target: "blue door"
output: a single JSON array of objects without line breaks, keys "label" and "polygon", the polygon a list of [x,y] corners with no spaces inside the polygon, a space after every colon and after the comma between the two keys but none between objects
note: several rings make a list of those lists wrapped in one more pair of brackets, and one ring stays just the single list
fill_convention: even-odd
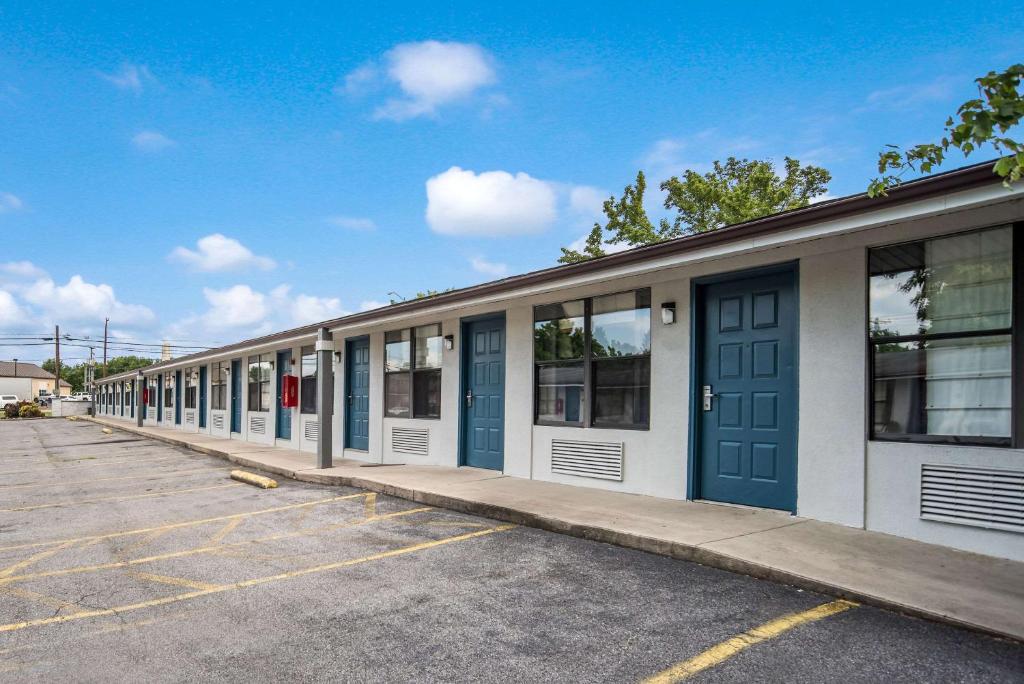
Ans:
[{"label": "blue door", "polygon": [[504,415],[505,318],[501,317],[463,322],[462,347],[462,374],[464,389],[462,405],[462,464],[469,466],[499,470],[503,470]]},{"label": "blue door", "polygon": [[277,379],[276,438],[291,440],[291,427],[292,409],[283,407],[282,403],[283,395],[283,377],[290,374],[291,370],[291,350],[279,351],[277,354]]},{"label": "blue door", "polygon": [[369,337],[363,337],[346,340],[346,395],[345,444],[346,448],[368,450],[369,422],[369,392],[370,362]]},{"label": "blue door", "polygon": [[797,442],[796,352],[798,313],[794,272],[789,271],[707,285],[701,288],[700,323],[703,328],[697,392],[699,497],[704,499],[792,511],[796,510]]},{"label": "blue door", "polygon": [[242,383],[241,370],[241,360],[231,360],[231,432],[236,433],[241,433],[241,415],[242,411],[241,394]]},{"label": "blue door", "polygon": [[207,409],[207,366],[200,366],[199,373],[199,428],[205,428],[207,423],[206,417]]},{"label": "blue door", "polygon": [[162,423],[163,417],[163,375],[161,374],[157,376],[157,421]]},{"label": "blue door", "polygon": [[176,371],[175,376],[174,396],[175,412],[175,425],[181,425],[182,398],[182,371]]}]

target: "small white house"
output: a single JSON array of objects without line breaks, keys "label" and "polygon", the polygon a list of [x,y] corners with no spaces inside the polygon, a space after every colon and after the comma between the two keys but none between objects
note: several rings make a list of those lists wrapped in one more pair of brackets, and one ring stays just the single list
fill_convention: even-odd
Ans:
[{"label": "small white house", "polygon": [[[332,441],[321,440],[320,454],[376,462],[491,468],[513,476],[644,495],[780,509],[802,516],[1024,561],[1024,192],[1005,188],[987,163],[910,182],[879,199],[856,195],[578,264],[555,267],[249,340],[147,367],[144,423],[307,451],[314,464],[318,435],[329,420]],[[101,380],[100,414],[133,419],[135,373]],[[286,375],[299,385],[295,407],[281,399]],[[333,404],[318,399],[317,380],[332,391]]]}]

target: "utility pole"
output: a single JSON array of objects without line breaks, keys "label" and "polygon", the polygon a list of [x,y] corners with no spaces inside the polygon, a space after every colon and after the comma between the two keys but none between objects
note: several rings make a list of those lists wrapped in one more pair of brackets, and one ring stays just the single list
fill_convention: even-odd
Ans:
[{"label": "utility pole", "polygon": [[107,354],[108,332],[109,317],[106,317],[104,325],[104,336],[103,359],[103,377],[106,378],[107,376]]},{"label": "utility pole", "polygon": [[56,377],[54,394],[58,399],[60,396],[61,364],[60,355],[60,338],[59,325],[55,325],[55,335],[54,339],[55,343],[55,375]]}]

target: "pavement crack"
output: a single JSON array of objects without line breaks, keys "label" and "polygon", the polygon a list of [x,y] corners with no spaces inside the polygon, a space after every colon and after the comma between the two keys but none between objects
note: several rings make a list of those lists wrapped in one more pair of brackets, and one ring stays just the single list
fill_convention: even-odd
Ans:
[{"label": "pavement crack", "polygon": [[704,541],[695,545],[697,547],[703,547],[707,545],[729,540],[746,537],[793,526],[806,523],[809,520],[797,520],[780,525],[739,534],[711,540]]}]

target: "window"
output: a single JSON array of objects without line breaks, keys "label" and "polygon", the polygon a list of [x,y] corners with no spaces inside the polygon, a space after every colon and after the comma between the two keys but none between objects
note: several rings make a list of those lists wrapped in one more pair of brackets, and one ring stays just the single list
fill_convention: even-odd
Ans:
[{"label": "window", "polygon": [[[184,406],[187,410],[196,408],[198,374],[198,370],[194,369],[186,369],[184,372]],[[193,374],[196,374],[196,379],[193,378]]]},{"label": "window", "polygon": [[300,413],[315,414],[317,410],[316,386],[317,382],[317,356],[314,345],[301,347],[300,411]]},{"label": "window", "polygon": [[270,354],[249,356],[248,363],[248,410],[264,412],[269,411],[271,407],[271,393],[272,363]]},{"label": "window", "polygon": [[647,428],[649,424],[651,332],[650,309],[650,290],[639,290],[534,307],[535,417],[536,423],[596,427]]},{"label": "window", "polygon": [[871,360],[871,432],[874,439],[1010,445],[1013,432],[1013,347],[1022,341],[1013,337],[1015,306],[1018,317],[1020,302],[1014,302],[1014,231],[1010,225],[870,250],[869,262],[870,311],[868,325]]},{"label": "window", "polygon": [[443,342],[440,324],[430,324],[413,328],[387,332],[385,336],[385,414],[390,417],[408,417],[419,418],[440,418],[441,372]]},{"label": "window", "polygon": [[227,406],[227,384],[229,369],[229,362],[218,362],[212,365],[213,370],[211,380],[211,406],[213,410],[226,410]]},{"label": "window", "polygon": [[165,377],[164,386],[164,408],[169,408],[173,406],[174,402],[174,376],[169,374]]},{"label": "window", "polygon": [[149,382],[148,402],[148,406],[152,407],[156,407],[157,403],[157,397],[158,387],[156,379],[150,379]]}]

